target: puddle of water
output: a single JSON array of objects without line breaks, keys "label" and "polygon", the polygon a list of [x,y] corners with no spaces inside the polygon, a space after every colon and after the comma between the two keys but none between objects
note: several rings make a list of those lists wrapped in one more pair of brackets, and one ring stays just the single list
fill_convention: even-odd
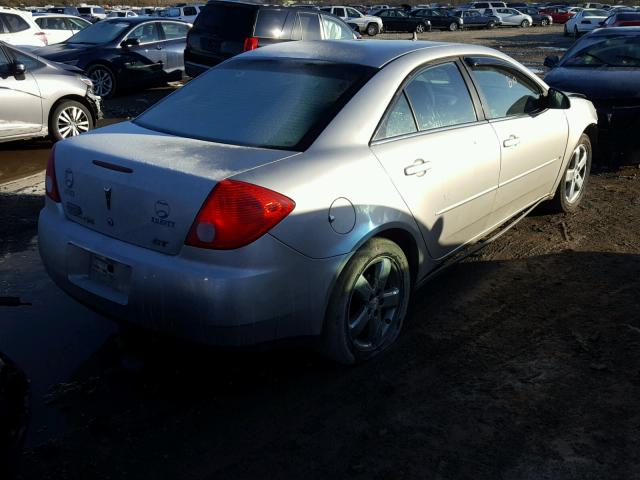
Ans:
[{"label": "puddle of water", "polygon": [[563,52],[568,50],[568,48],[561,47],[547,46],[539,46],[535,48],[537,48],[541,50],[554,51],[561,51]]}]

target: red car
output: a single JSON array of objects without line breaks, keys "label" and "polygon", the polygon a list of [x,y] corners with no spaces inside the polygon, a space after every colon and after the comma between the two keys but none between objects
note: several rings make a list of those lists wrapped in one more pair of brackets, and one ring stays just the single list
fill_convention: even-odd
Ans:
[{"label": "red car", "polygon": [[575,8],[555,7],[551,7],[546,9],[541,9],[540,12],[551,16],[554,24],[564,24],[572,17],[582,9],[580,8]]},{"label": "red car", "polygon": [[640,26],[640,12],[618,12],[620,13],[615,13],[608,17],[602,26],[605,27],[615,27],[636,26]]}]

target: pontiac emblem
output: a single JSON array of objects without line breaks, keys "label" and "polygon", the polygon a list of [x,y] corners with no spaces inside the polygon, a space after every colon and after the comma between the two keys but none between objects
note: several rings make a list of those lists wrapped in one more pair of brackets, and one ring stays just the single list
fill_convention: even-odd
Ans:
[{"label": "pontiac emblem", "polygon": [[108,210],[111,210],[111,203],[112,191],[111,187],[104,187],[104,189],[106,204]]}]

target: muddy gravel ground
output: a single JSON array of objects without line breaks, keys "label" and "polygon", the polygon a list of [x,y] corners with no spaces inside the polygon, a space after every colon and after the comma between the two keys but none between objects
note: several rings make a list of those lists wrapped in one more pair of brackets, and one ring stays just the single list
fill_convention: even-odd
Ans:
[{"label": "muddy gravel ground", "polygon": [[[633,164],[613,170],[595,168],[582,206],[575,215],[549,215],[537,210],[489,247],[454,267],[413,294],[407,325],[394,348],[381,358],[353,368],[337,367],[306,351],[291,348],[262,351],[224,351],[176,343],[166,339],[113,336],[75,372],[73,381],[53,387],[45,400],[65,414],[69,431],[27,451],[23,459],[23,479],[254,479],[258,478],[469,479],[640,479],[640,170]],[[511,53],[526,52],[521,60],[535,67],[549,52],[539,46],[566,48],[570,42],[553,29],[516,29],[487,32],[433,33],[424,37],[485,43]],[[37,214],[42,198],[0,194],[0,255],[20,254],[33,249]],[[110,108],[131,108],[130,103],[115,100]]]}]

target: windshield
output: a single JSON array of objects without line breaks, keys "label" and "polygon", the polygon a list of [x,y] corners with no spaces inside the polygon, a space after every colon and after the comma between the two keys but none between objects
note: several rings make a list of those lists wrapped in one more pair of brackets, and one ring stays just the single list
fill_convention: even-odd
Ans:
[{"label": "windshield", "polygon": [[597,36],[585,37],[566,53],[561,63],[562,67],[640,67],[640,37],[628,35],[622,36]]},{"label": "windshield", "polygon": [[114,40],[126,30],[129,28],[130,24],[120,21],[103,20],[95,24],[90,25],[68,39],[65,43],[78,44],[95,44],[95,45],[107,43]]},{"label": "windshield", "polygon": [[376,69],[359,65],[297,60],[232,60],[208,71],[138,117],[134,122],[149,129],[181,136],[228,144],[288,150],[301,151],[307,148],[355,93],[374,73]]}]

